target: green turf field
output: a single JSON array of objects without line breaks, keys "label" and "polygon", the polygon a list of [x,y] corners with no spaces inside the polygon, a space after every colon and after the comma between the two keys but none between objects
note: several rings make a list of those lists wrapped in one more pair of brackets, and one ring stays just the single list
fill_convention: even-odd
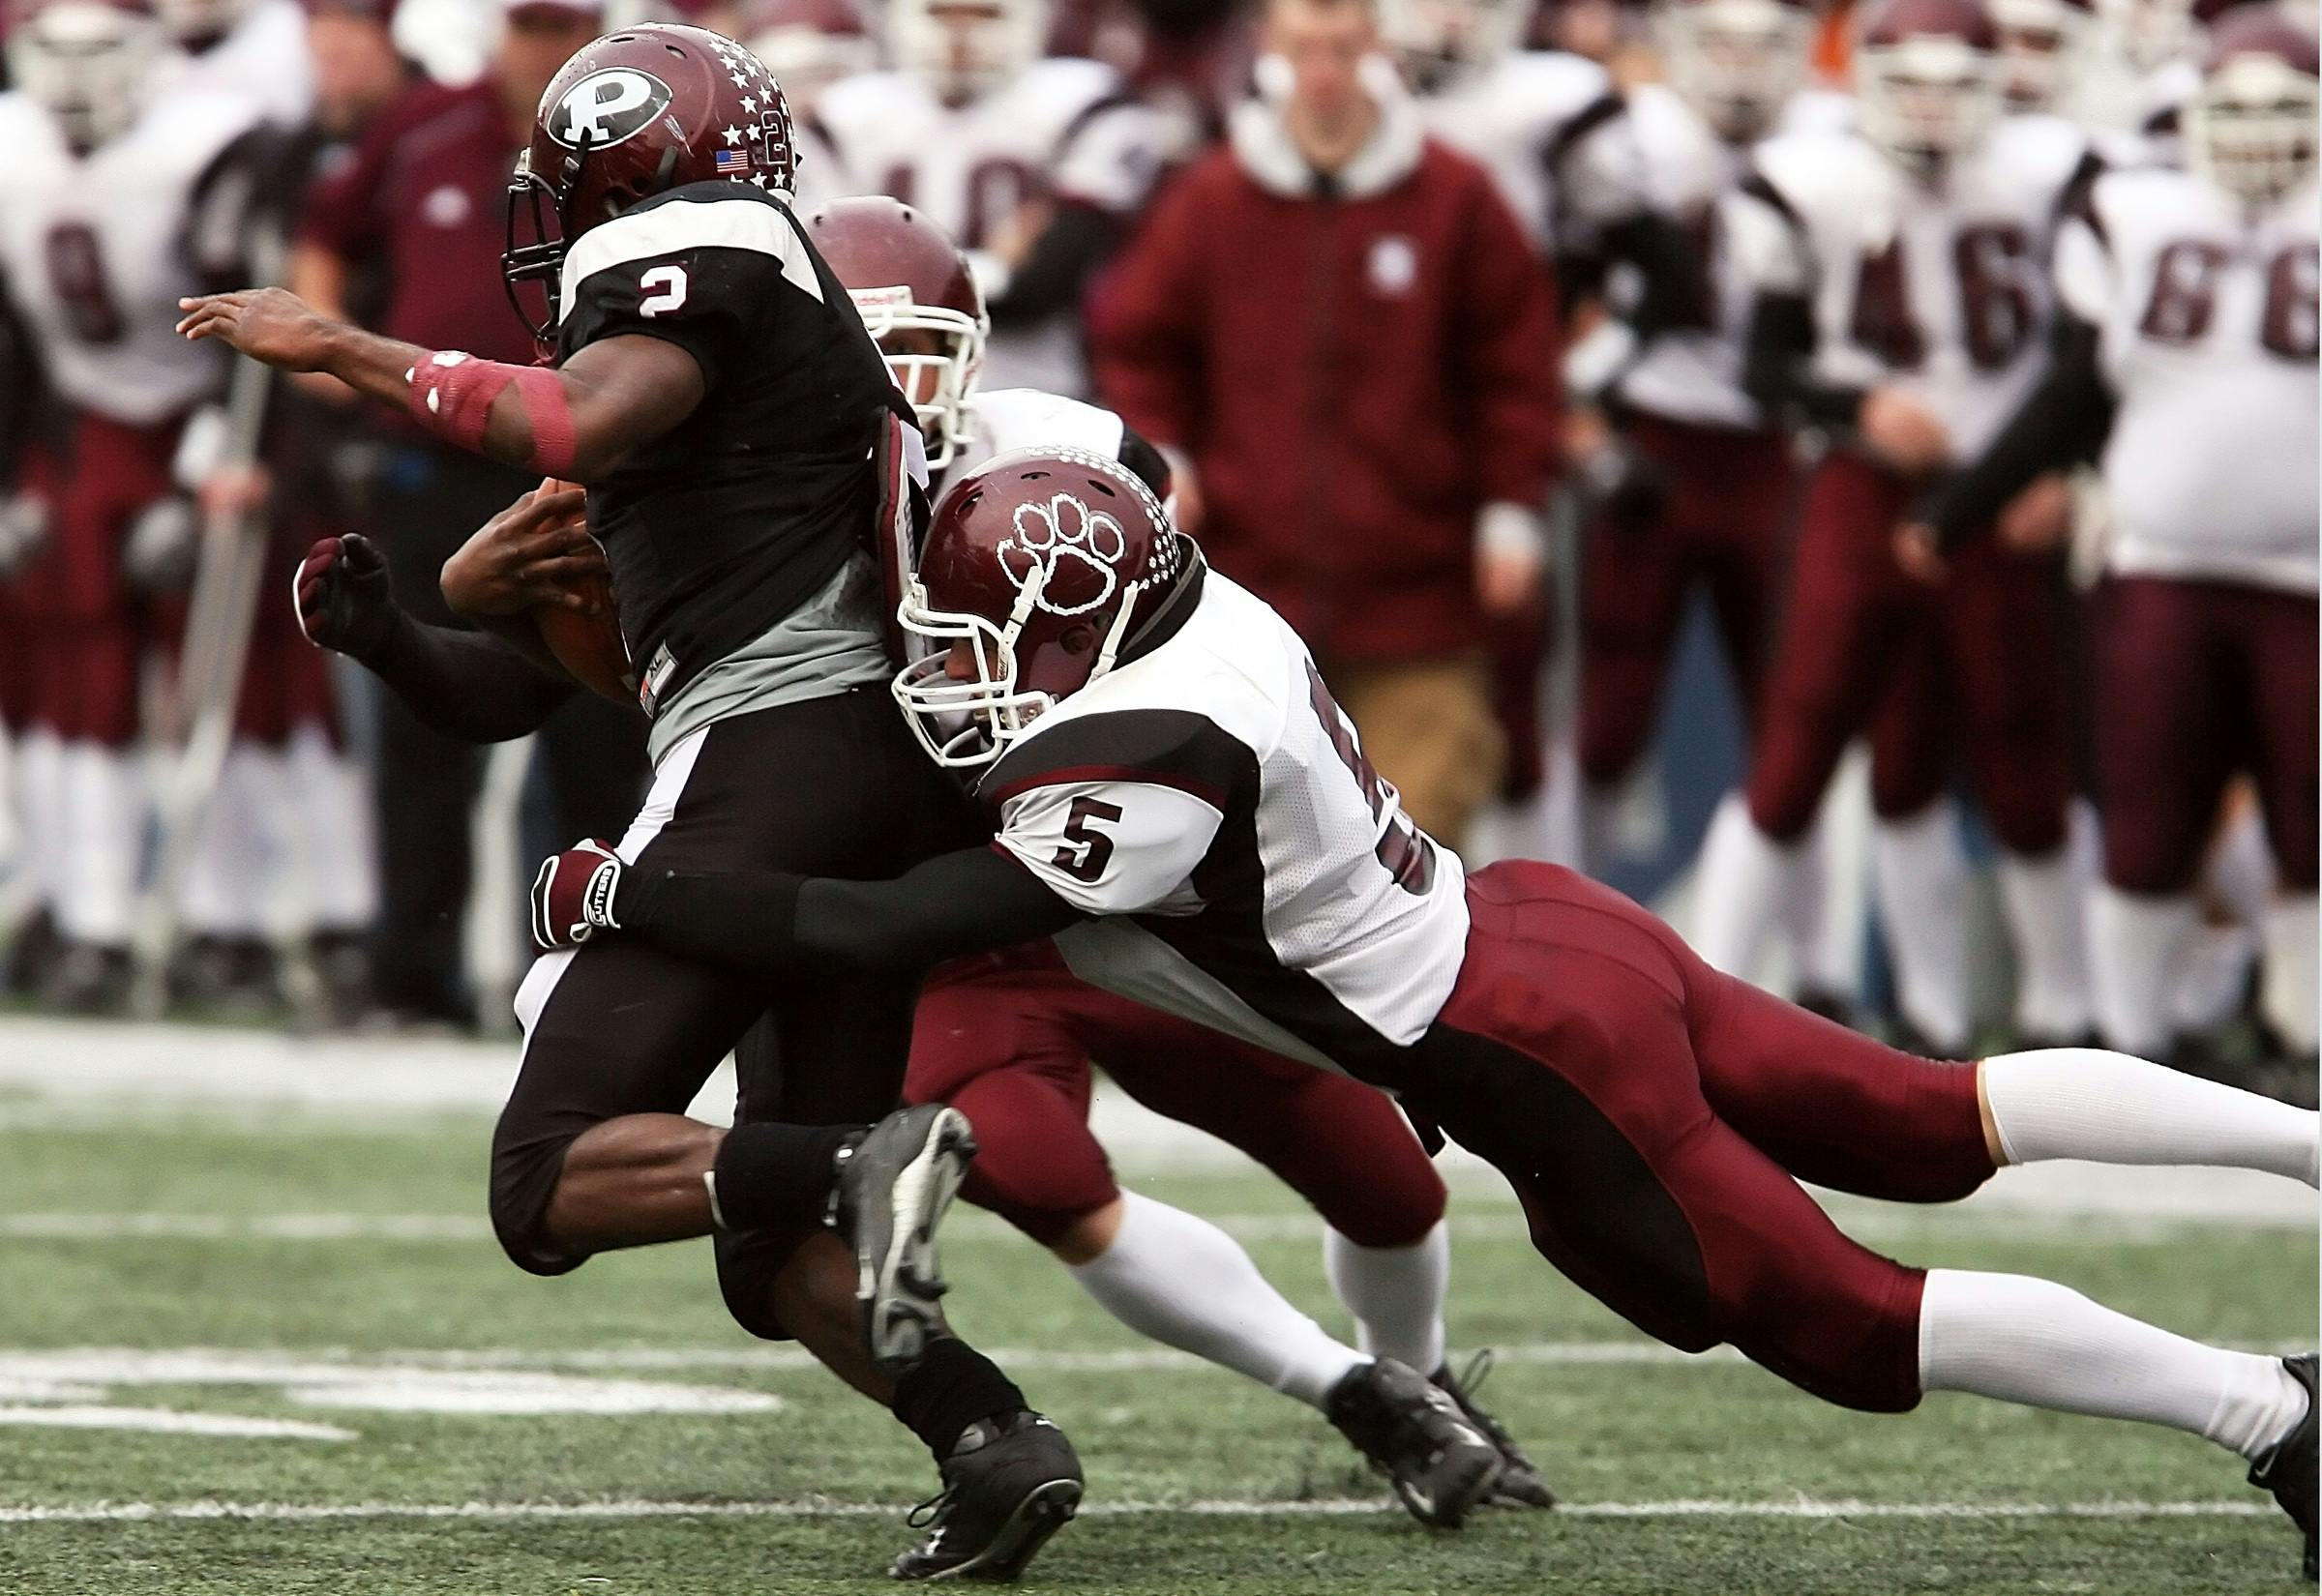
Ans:
[{"label": "green turf field", "polygon": [[[558,1282],[527,1279],[502,1261],[479,1217],[487,1122],[471,1113],[357,1130],[322,1119],[245,1129],[225,1117],[19,1113],[0,1103],[0,1593],[736,1593],[875,1588],[933,1471],[905,1432],[787,1350],[749,1342],[723,1317],[702,1244],[607,1257]],[[1569,1511],[1492,1514],[1459,1536],[1430,1535],[1390,1508],[1318,1415],[1226,1374],[1156,1353],[1094,1311],[1048,1256],[980,1214],[964,1213],[950,1234],[954,1314],[1076,1437],[1090,1475],[1089,1512],[1033,1568],[1038,1587],[1093,1591],[1752,1593],[2282,1591],[2295,1586],[2293,1534],[2228,1459],[2194,1439],[1940,1398],[1906,1419],[1841,1414],[1734,1360],[1664,1358],[1534,1260],[1503,1198],[1463,1179],[1455,1207],[1454,1344],[1503,1348],[1486,1396],[1547,1464]],[[2313,1336],[2317,1284],[2312,1237],[2263,1226],[1928,1216],[1847,1206],[1873,1244],[1917,1261],[2045,1273],[2185,1332],[2274,1348]],[[1212,1174],[1138,1180],[1149,1193],[1229,1220],[1279,1285],[1333,1326],[1313,1223],[1263,1178]]]}]

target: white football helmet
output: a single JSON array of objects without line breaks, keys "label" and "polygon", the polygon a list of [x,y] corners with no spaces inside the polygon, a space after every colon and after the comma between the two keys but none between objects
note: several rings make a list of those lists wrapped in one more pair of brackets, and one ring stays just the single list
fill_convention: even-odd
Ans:
[{"label": "white football helmet", "polygon": [[1770,132],[1783,105],[1805,78],[1813,30],[1812,16],[1801,0],[1658,0],[1652,17],[1668,83],[1724,139],[1735,144],[1752,141]]},{"label": "white football helmet", "polygon": [[180,45],[190,47],[213,42],[230,32],[253,7],[257,0],[151,0],[155,10],[167,35]]},{"label": "white football helmet", "polygon": [[2322,89],[2315,35],[2277,7],[2258,7],[2235,10],[2215,27],[2200,87],[2183,109],[2185,147],[2188,167],[2250,207],[2270,206],[2312,181],[2317,165],[2317,118],[2322,115]]},{"label": "white football helmet", "polygon": [[1403,66],[1414,86],[1425,93],[1466,73],[1489,68],[1523,45],[1535,11],[1534,0],[1376,0],[1380,36]]},{"label": "white football helmet", "polygon": [[1053,20],[1050,0],[889,0],[884,22],[889,54],[895,67],[929,80],[945,101],[956,103],[971,101],[999,87],[1042,56]]},{"label": "white football helmet", "polygon": [[874,70],[878,64],[878,50],[850,0],[769,0],[749,10],[748,47],[782,85],[795,115],[811,116],[822,91],[843,78]]},{"label": "white football helmet", "polygon": [[1869,11],[1857,44],[1854,69],[1862,133],[1897,163],[1924,177],[1979,145],[2003,111],[1997,28],[1980,0],[1883,0]]},{"label": "white football helmet", "polygon": [[142,111],[146,84],[162,47],[161,30],[149,13],[108,0],[47,0],[15,24],[6,42],[11,75],[27,97],[56,118],[69,144],[85,153],[126,133]]},{"label": "white football helmet", "polygon": [[2071,92],[2086,64],[2097,22],[2091,0],[1987,0],[1998,30],[2003,68],[2003,91],[2006,109],[2012,113],[2055,111]]}]

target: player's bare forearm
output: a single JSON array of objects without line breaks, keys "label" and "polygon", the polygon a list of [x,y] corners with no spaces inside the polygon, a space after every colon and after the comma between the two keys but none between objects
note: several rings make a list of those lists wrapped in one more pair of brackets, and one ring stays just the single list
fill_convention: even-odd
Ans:
[{"label": "player's bare forearm", "polygon": [[263,288],[184,299],[178,332],[190,340],[214,339],[279,369],[333,375],[368,398],[399,407],[445,440],[498,461],[582,483],[603,479],[639,448],[668,432],[698,406],[706,388],[699,365],[679,347],[653,338],[623,335],[589,345],[554,370],[480,360],[461,351],[431,351],[335,320],[283,288]]}]

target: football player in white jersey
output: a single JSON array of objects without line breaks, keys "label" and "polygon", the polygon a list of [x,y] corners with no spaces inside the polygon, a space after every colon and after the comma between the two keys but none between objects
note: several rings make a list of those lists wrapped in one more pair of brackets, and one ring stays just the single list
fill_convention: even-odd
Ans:
[{"label": "football player in white jersey", "polygon": [[138,726],[138,667],[157,619],[135,577],[154,578],[189,547],[175,464],[187,418],[221,391],[225,362],[172,336],[168,321],[177,299],[236,272],[250,183],[228,180],[252,155],[258,109],[241,97],[189,92],[157,98],[154,68],[164,43],[151,15],[96,0],[52,0],[17,25],[7,43],[18,92],[0,97],[0,137],[12,153],[0,170],[0,275],[70,419],[57,458],[31,462],[50,535],[18,579],[35,638],[38,708],[22,753],[45,896],[70,945],[50,971],[49,999],[65,1007],[106,1008],[123,997],[145,792],[132,753]]},{"label": "football player in white jersey", "polygon": [[1648,1332],[1689,1351],[1727,1342],[1813,1394],[1861,1410],[1907,1411],[1934,1389],[2188,1429],[2246,1458],[2314,1549],[2314,1363],[2204,1346],[2120,1315],[2063,1286],[2019,1276],[1903,1267],[1845,1238],[1793,1176],[1891,1198],[1955,1199],[2005,1164],[2058,1157],[2239,1165],[2322,1181],[2322,1127],[2315,1114],[2095,1048],[2012,1053],[1967,1065],[1919,1059],[1831,1024],[1712,969],[1628,900],[1556,866],[1507,862],[1474,873],[1409,822],[1295,635],[1268,606],[1211,569],[1131,471],[1090,453],[1018,451],[956,482],[937,512],[902,624],[938,652],[899,674],[894,689],[937,761],[968,772],[995,837],[877,883],[758,871],[694,875],[573,849],[543,872],[534,920],[555,942],[610,932],[751,973],[884,966],[1054,935],[1076,971],[1117,991],[1389,1090],[1500,1169],[1524,1199],[1535,1247],[1571,1279]]},{"label": "football player in white jersey", "polygon": [[820,128],[833,151],[845,193],[886,193],[917,207],[968,251],[999,329],[988,349],[995,383],[1077,395],[1087,388],[1075,321],[1077,279],[1060,298],[1048,284],[1016,282],[1019,270],[1030,270],[1043,238],[1059,224],[1070,230],[1143,204],[1143,183],[1119,179],[1140,163],[1080,142],[1097,134],[1103,108],[1122,91],[1114,69],[1087,59],[1042,56],[1052,18],[1050,0],[892,0],[884,16],[890,69],[845,80],[824,93],[819,105]]},{"label": "football player in white jersey", "polygon": [[1985,540],[1936,587],[1906,574],[1893,554],[1892,527],[1933,473],[1978,453],[2038,376],[2050,301],[2043,262],[2058,212],[2091,163],[2085,136],[2058,118],[2003,118],[1995,27],[1978,0],[1885,0],[1869,12],[1856,59],[1861,129],[1771,139],[1722,217],[1754,294],[1743,383],[1777,417],[1833,439],[1807,484],[1780,640],[1763,701],[1746,794],[1749,823],[1717,830],[1715,876],[1734,897],[1737,935],[1712,955],[1741,969],[1806,860],[1801,846],[1847,741],[1861,734],[1871,742],[1877,904],[1896,971],[1900,1018],[1924,1051],[1958,1057],[1972,1042],[1962,902],[1965,864],[1949,791],[1953,734],[2001,851],[2000,883],[2017,966],[2015,1025],[2026,1040],[2077,1039],[2088,1030],[2079,874],[2071,846],[2056,562]]},{"label": "football player in white jersey", "polygon": [[1668,80],[1630,89],[1627,119],[1643,155],[1655,208],[1683,230],[1701,265],[1697,286],[1673,323],[1640,347],[1632,338],[1610,380],[1597,379],[1618,444],[1584,466],[1598,504],[1589,531],[1583,578],[1580,755],[1593,869],[1605,864],[1625,790],[1640,772],[1687,601],[1697,586],[1707,588],[1743,715],[1753,713],[1771,617],[1772,583],[1796,488],[1789,443],[1741,386],[1742,343],[1751,294],[1714,222],[1718,203],[1746,171],[1747,150],[1776,128],[1806,74],[1813,16],[1794,0],[1664,0],[1652,15]]},{"label": "football player in white jersey", "polygon": [[174,45],[159,66],[157,91],[165,95],[198,92],[231,93],[258,103],[269,120],[286,129],[304,125],[313,111],[314,76],[304,8],[295,0],[153,0],[154,7]]},{"label": "football player in white jersey", "polygon": [[2095,902],[2092,950],[2100,1030],[2108,1044],[2156,1055],[2173,1045],[2169,994],[2200,927],[2194,887],[2229,775],[2252,773],[2280,886],[2264,922],[2263,1011],[2310,1076],[2316,1042],[2317,554],[2317,386],[2316,46],[2313,34],[2273,8],[2237,10],[2216,27],[2203,82],[2186,110],[2188,170],[2142,168],[2101,176],[2058,238],[2059,340],[2047,376],[1980,460],[1938,496],[1914,537],[1929,547],[1968,536],[2033,475],[2099,448],[2113,518],[2095,647],[2105,882]]}]

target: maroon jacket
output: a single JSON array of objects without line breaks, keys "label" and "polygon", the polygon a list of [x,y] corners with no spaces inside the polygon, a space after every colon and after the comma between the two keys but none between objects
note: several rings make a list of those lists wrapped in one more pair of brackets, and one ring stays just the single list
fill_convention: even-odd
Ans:
[{"label": "maroon jacket", "polygon": [[1358,662],[1441,655],[1476,649],[1483,627],[1473,580],[1475,516],[1487,501],[1540,506],[1558,459],[1559,354],[1553,285],[1482,167],[1421,134],[1408,100],[1386,99],[1380,131],[1325,196],[1290,145],[1277,112],[1256,101],[1236,110],[1233,137],[1172,184],[1100,292],[1091,315],[1096,372],[1103,398],[1141,434],[1191,457],[1206,513],[1200,538],[1220,568],[1271,602],[1326,657]]}]

